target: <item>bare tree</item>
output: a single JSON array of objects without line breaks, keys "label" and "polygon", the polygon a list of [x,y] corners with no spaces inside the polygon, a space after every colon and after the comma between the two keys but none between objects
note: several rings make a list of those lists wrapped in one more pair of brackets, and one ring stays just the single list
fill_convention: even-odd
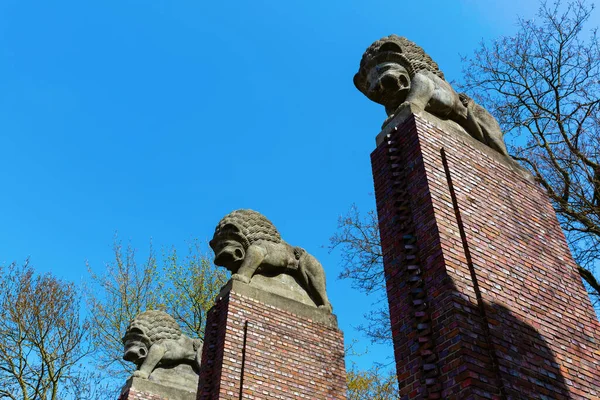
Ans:
[{"label": "bare tree", "polygon": [[151,247],[148,256],[141,265],[137,262],[135,251],[130,245],[124,249],[120,241],[115,237],[113,245],[114,260],[108,263],[103,274],[96,274],[88,267],[94,285],[88,288],[86,298],[90,314],[91,330],[91,337],[96,349],[94,363],[111,376],[118,376],[134,370],[136,367],[122,359],[123,347],[121,340],[130,321],[141,312],[147,309],[159,309],[159,302],[157,281],[158,269],[155,255]]},{"label": "bare tree", "polygon": [[465,67],[465,88],[496,116],[505,132],[520,139],[515,141],[518,145],[510,147],[512,156],[530,170],[536,179],[547,191],[580,268],[580,273],[594,301],[599,301],[600,286],[594,272],[600,256],[600,47],[595,28],[588,33],[584,28],[594,8],[581,0],[565,3],[558,1],[553,3],[541,2],[537,20],[518,19],[518,33],[512,36],[502,37],[489,44],[482,43]]},{"label": "bare tree", "polygon": [[113,245],[114,259],[107,264],[103,274],[94,274],[88,264],[93,283],[88,292],[87,300],[90,314],[92,339],[96,348],[95,364],[113,378],[124,379],[135,369],[135,365],[122,359],[123,351],[122,338],[129,323],[134,317],[145,310],[158,309],[168,312],[178,321],[184,334],[193,337],[203,338],[206,315],[220,289],[227,282],[227,275],[224,270],[216,268],[202,251],[199,241],[194,241],[190,244],[186,255],[182,258],[174,247],[164,253],[160,264],[151,246],[149,253],[140,264],[134,249],[129,244],[125,249],[116,237]]},{"label": "bare tree", "polygon": [[391,343],[391,331],[388,307],[385,290],[385,279],[383,269],[383,260],[379,234],[378,219],[375,211],[371,210],[362,216],[356,205],[352,205],[347,214],[338,218],[338,231],[330,238],[329,251],[340,251],[342,270],[337,278],[342,279],[350,279],[352,287],[366,294],[374,299],[373,309],[364,315],[365,324],[358,326],[357,329],[365,334],[374,343]]},{"label": "bare tree", "polygon": [[339,275],[339,279],[351,279],[352,287],[368,294],[377,293],[386,287],[383,273],[382,256],[377,215],[373,209],[362,217],[357,207],[353,204],[347,214],[338,218],[338,231],[330,239],[329,249],[332,251],[341,246],[341,251],[342,270]]},{"label": "bare tree", "polygon": [[89,374],[81,368],[80,362],[91,350],[87,342],[88,324],[80,319],[80,300],[73,284],[64,282],[49,274],[40,275],[35,273],[27,260],[23,265],[12,264],[7,267],[0,267],[0,398],[29,400],[30,399],[53,400],[65,398],[69,394],[82,398],[84,393],[77,393],[77,387],[84,382],[89,383]]}]

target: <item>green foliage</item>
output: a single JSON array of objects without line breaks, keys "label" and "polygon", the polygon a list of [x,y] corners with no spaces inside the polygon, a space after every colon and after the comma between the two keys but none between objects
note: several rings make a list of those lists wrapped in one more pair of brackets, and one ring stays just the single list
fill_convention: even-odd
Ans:
[{"label": "green foliage", "polygon": [[347,372],[347,400],[396,400],[399,398],[397,377],[393,371],[385,371],[378,367],[375,367],[369,370],[360,370],[353,368]]},{"label": "green foliage", "polygon": [[166,310],[179,322],[183,332],[188,336],[203,338],[207,311],[212,307],[215,298],[228,279],[227,272],[221,268],[216,268],[208,257],[202,253],[201,246],[199,240],[195,240],[189,245],[187,254],[182,259],[174,247],[164,257],[165,262],[163,268],[165,280],[161,282],[160,299]]},{"label": "green foliage", "polygon": [[123,353],[122,338],[130,321],[141,312],[152,309],[160,309],[170,314],[178,321],[184,334],[191,337],[203,339],[206,315],[220,289],[226,282],[228,278],[225,271],[214,266],[208,257],[202,251],[200,243],[196,240],[191,242],[183,258],[174,247],[164,252],[160,265],[151,245],[149,253],[142,262],[138,262],[135,250],[129,245],[124,248],[116,237],[113,245],[114,259],[107,264],[103,274],[95,274],[88,265],[93,284],[88,292],[87,301],[90,314],[92,339],[96,349],[94,364],[110,376],[124,380],[135,369],[135,365],[122,359]]}]

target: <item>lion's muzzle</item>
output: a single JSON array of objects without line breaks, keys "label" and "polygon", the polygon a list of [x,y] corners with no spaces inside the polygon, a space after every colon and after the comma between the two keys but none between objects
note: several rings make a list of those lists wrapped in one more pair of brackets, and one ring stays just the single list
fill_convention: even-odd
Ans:
[{"label": "lion's muzzle", "polygon": [[145,346],[141,345],[134,345],[127,348],[126,349],[124,354],[123,359],[134,363],[138,363],[142,360],[146,358],[147,354],[147,350]]},{"label": "lion's muzzle", "polygon": [[243,260],[245,256],[245,253],[243,247],[237,243],[232,243],[222,247],[220,251],[216,252],[215,261],[214,259],[215,264],[219,266],[223,266],[228,269],[233,271]]}]

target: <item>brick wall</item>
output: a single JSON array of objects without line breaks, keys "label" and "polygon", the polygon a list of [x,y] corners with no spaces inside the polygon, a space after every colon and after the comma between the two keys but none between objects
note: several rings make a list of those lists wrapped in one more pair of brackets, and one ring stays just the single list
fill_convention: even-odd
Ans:
[{"label": "brick wall", "polygon": [[198,400],[229,399],[345,399],[346,384],[345,377],[343,335],[337,328],[335,317],[320,310],[251,287],[235,281],[218,300],[208,316],[198,392]]},{"label": "brick wall", "polygon": [[577,272],[554,212],[544,192],[498,154],[475,140],[433,118],[411,115],[388,132],[372,155],[372,162],[398,375],[402,398],[570,398],[581,399],[600,398],[600,327]]}]

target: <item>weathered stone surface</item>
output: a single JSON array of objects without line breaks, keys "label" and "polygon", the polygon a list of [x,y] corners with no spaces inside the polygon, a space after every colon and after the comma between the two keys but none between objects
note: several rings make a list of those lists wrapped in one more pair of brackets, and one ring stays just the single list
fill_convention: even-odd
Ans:
[{"label": "weathered stone surface", "polygon": [[272,277],[256,274],[249,283],[249,286],[255,287],[274,294],[292,299],[296,301],[316,308],[317,306],[300,284],[295,280],[293,276],[286,274],[280,274]]},{"label": "weathered stone surface", "polygon": [[196,400],[196,388],[191,390],[185,387],[176,387],[155,382],[151,380],[135,377],[131,377],[123,388],[119,397],[119,400]]},{"label": "weathered stone surface", "polygon": [[315,322],[328,327],[337,329],[337,317],[333,314],[326,310],[307,305],[285,295],[281,295],[265,289],[262,287],[258,287],[251,284],[246,284],[240,281],[230,280],[222,289],[215,302],[218,302],[223,298],[228,296],[231,291],[243,296],[254,299],[266,305],[275,307],[296,315],[309,319]]},{"label": "weathered stone surface", "polygon": [[412,106],[412,112],[426,111],[440,118],[454,121],[470,135],[481,142],[508,157],[507,151],[503,139],[503,134],[495,118],[485,109],[476,103],[464,93],[457,93],[447,81],[438,66],[422,48],[405,38],[394,35],[390,35],[375,42],[367,49],[362,58],[359,70],[354,79],[355,86],[370,99],[385,106],[388,117],[384,123],[384,127],[407,106]]},{"label": "weathered stone surface", "polygon": [[198,385],[198,374],[197,372],[198,368],[194,368],[190,365],[186,364],[178,364],[173,366],[167,365],[160,366],[156,368],[149,377],[148,380],[163,386],[168,386],[191,392],[195,392]]},{"label": "weathered stone surface", "polygon": [[[192,369],[198,370],[199,364],[199,359],[202,349],[202,343],[200,339],[192,339],[183,335],[177,322],[168,314],[162,311],[152,310],[141,313],[132,320],[123,338],[124,350],[124,359],[135,363],[138,367],[133,376],[139,378],[146,379],[150,377],[156,380],[161,380],[168,384],[172,381],[172,385],[185,387],[187,386],[194,387],[198,376]],[[186,364],[188,367],[174,368],[181,364]],[[156,371],[157,376],[153,377]],[[157,366],[160,371],[156,370]]]},{"label": "weathered stone surface", "polygon": [[[311,303],[331,313],[332,309],[326,293],[325,274],[321,265],[316,259],[302,248],[289,245],[283,240],[275,227],[266,217],[255,211],[242,209],[234,211],[223,218],[219,223],[210,244],[215,253],[215,264],[226,268],[233,273],[232,279],[246,283],[293,298],[306,304]],[[293,278],[281,277],[282,273]],[[302,288],[306,296],[297,289]],[[255,275],[261,278],[252,279]]]}]

